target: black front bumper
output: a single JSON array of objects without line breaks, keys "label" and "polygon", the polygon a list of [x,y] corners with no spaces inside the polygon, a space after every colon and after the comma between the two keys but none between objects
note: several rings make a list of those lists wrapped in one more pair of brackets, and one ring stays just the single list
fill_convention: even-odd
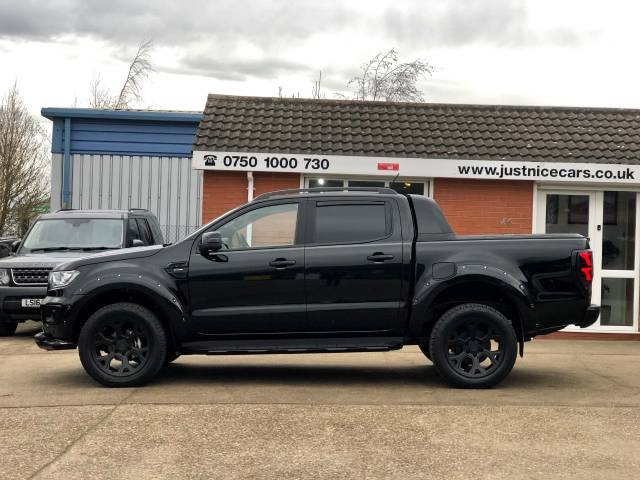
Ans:
[{"label": "black front bumper", "polygon": [[54,338],[47,336],[45,332],[39,332],[34,336],[34,340],[37,346],[42,349],[51,351],[52,350],[62,350],[75,349],[77,345],[76,344],[67,342],[63,340]]},{"label": "black front bumper", "polygon": [[21,303],[22,299],[29,298],[34,298],[43,299],[47,293],[47,286],[4,286],[0,288],[0,321],[13,322],[22,322],[28,320],[40,320],[40,308],[30,308],[22,307]]},{"label": "black front bumper", "polygon": [[590,326],[596,322],[600,314],[601,306],[593,304],[587,308],[583,317],[581,321],[575,324],[581,328],[585,328]]}]

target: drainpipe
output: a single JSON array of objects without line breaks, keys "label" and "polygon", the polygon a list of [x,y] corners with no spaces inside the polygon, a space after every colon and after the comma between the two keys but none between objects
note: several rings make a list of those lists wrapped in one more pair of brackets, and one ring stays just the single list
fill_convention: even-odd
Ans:
[{"label": "drainpipe", "polygon": [[71,208],[71,160],[70,153],[71,119],[67,117],[64,121],[64,138],[63,151],[62,174],[62,208],[65,209]]},{"label": "drainpipe", "polygon": [[[247,173],[247,202],[252,202],[254,195],[254,181],[253,172],[249,171]],[[250,247],[252,244],[252,224],[249,224],[246,231],[247,235],[246,240]]]},{"label": "drainpipe", "polygon": [[247,202],[251,202],[253,200],[254,196],[254,181],[253,172],[249,171],[247,173]]}]

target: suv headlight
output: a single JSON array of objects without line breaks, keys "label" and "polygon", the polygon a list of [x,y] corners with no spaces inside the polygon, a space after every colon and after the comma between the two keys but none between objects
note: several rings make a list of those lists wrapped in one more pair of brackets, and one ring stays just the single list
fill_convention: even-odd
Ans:
[{"label": "suv headlight", "polygon": [[9,269],[0,269],[0,285],[8,285],[10,281]]},{"label": "suv headlight", "polygon": [[49,274],[49,289],[53,290],[63,288],[69,285],[77,276],[79,272],[75,270],[68,271],[51,271]]}]

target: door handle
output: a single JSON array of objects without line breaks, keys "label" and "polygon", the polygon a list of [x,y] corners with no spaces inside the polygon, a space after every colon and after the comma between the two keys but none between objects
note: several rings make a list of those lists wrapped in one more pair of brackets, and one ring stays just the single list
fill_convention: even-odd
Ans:
[{"label": "door handle", "polygon": [[373,262],[383,262],[389,260],[393,260],[394,256],[389,254],[385,254],[381,252],[375,252],[374,254],[367,256],[367,260],[369,260]]},{"label": "door handle", "polygon": [[293,260],[289,260],[282,258],[278,258],[268,263],[270,264],[269,265],[277,269],[283,269],[289,266],[295,265],[297,261]]}]

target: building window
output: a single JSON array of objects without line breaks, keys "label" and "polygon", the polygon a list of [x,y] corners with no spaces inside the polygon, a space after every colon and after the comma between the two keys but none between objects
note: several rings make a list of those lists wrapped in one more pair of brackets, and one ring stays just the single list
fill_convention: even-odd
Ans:
[{"label": "building window", "polygon": [[337,188],[342,187],[387,187],[404,194],[415,194],[429,196],[430,194],[429,188],[430,184],[429,181],[421,180],[405,180],[396,182],[377,179],[343,179],[335,178],[315,177],[311,178],[307,177],[305,180],[305,186],[308,188],[327,187]]},{"label": "building window", "polygon": [[393,189],[400,193],[408,194],[412,194],[425,195],[425,182],[392,182],[389,186]]},{"label": "building window", "polygon": [[344,181],[340,180],[329,179],[317,178],[308,179],[308,188],[327,187],[344,187]]}]

